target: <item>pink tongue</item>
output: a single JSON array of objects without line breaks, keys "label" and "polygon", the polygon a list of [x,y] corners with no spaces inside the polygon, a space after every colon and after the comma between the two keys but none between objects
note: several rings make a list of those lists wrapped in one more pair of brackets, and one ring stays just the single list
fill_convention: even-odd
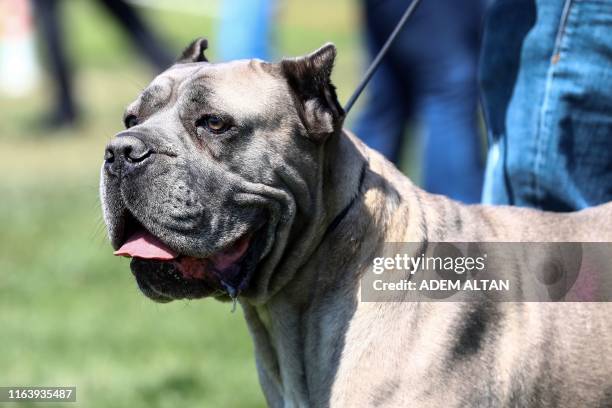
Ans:
[{"label": "pink tongue", "polygon": [[227,268],[237,261],[244,255],[247,250],[249,246],[250,241],[250,237],[248,236],[242,238],[229,248],[220,252],[220,253],[215,254],[210,258],[218,269],[223,269]]},{"label": "pink tongue", "polygon": [[134,257],[146,259],[165,260],[171,260],[177,258],[178,254],[171,249],[157,238],[151,234],[145,231],[139,231],[128,238],[128,239],[119,249],[114,252],[114,255],[119,256]]}]

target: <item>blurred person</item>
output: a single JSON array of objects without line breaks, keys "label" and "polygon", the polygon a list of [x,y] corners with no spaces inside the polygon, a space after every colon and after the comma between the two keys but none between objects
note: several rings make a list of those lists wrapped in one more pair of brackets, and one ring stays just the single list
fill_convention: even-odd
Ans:
[{"label": "blurred person", "polygon": [[271,31],[274,15],[275,0],[224,0],[221,5],[221,11],[218,35],[218,47],[220,59],[224,61],[249,58],[257,58],[265,60],[271,60]]},{"label": "blurred person", "polygon": [[486,21],[480,77],[483,96],[483,107],[488,127],[489,148],[482,202],[489,204],[505,204],[557,211],[573,211],[612,200],[612,2],[598,2],[563,0],[497,0],[491,5]]},{"label": "blurred person", "polygon": [[[78,117],[78,110],[74,95],[74,87],[72,79],[72,68],[69,61],[62,36],[62,14],[60,8],[61,0],[33,0],[37,18],[43,38],[46,44],[51,73],[56,87],[55,108],[43,124],[45,127],[56,128],[74,124]],[[121,25],[129,35],[136,47],[159,73],[174,62],[174,58],[164,48],[159,45],[159,41],[140,17],[134,8],[122,0],[99,0]]]},{"label": "blurred person", "polygon": [[40,77],[40,72],[35,50],[34,31],[31,16],[31,9],[29,0],[0,0],[0,90],[4,94],[17,97],[25,95],[37,85]]},{"label": "blurred person", "polygon": [[[480,202],[483,173],[482,154],[477,117],[478,92],[477,87],[477,72],[481,26],[484,12],[484,0],[459,1],[453,0],[425,0],[420,3],[409,21],[399,34],[368,86],[366,102],[354,126],[355,133],[371,147],[379,151],[397,165],[408,125],[417,118],[424,128],[423,187],[429,192],[442,194],[467,203]],[[371,58],[380,50],[410,3],[404,0],[365,0],[363,4],[367,47]]]}]

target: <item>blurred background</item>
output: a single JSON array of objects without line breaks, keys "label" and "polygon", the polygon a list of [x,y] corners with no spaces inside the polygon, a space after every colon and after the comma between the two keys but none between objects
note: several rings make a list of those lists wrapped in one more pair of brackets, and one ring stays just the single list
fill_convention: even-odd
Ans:
[{"label": "blurred background", "polygon": [[[110,1],[78,0],[54,1],[0,0],[0,385],[37,386],[76,385],[78,402],[69,406],[96,407],[187,407],[194,406],[259,407],[266,406],[257,381],[252,347],[241,312],[230,314],[231,306],[211,300],[175,302],[158,306],[140,294],[129,271],[129,260],[113,257],[102,220],[98,196],[98,177],[105,144],[122,128],[122,111],[152,79],[168,54],[174,57],[197,35],[209,38],[208,60],[230,59],[240,44],[232,46],[227,24],[237,17],[221,1],[175,0],[126,2],[155,36],[157,48],[142,52],[143,33],[128,33],[119,22],[124,14]],[[349,0],[283,0],[275,2],[269,36],[269,49],[263,50],[271,60],[308,53],[329,40],[338,46],[338,57],[333,77],[343,104],[353,91],[369,58],[363,35],[360,2]],[[68,106],[61,106],[62,80],[53,63],[53,24],[59,25],[71,87]],[[398,162],[418,183],[422,143],[409,136],[410,142],[402,145]],[[408,136],[418,122],[408,124]],[[352,127],[354,112],[347,126]]]}]

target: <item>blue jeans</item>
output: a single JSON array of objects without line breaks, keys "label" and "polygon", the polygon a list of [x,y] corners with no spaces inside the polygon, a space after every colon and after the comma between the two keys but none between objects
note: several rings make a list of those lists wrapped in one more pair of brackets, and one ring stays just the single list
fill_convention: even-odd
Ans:
[{"label": "blue jeans", "polygon": [[[423,185],[426,190],[470,203],[480,201],[483,173],[482,152],[477,123],[477,105],[478,101],[477,72],[483,1],[427,0],[421,2],[410,20],[400,33],[366,90],[366,101],[353,129],[364,142],[397,163],[408,124],[416,119],[421,123],[424,130]],[[370,56],[374,56],[382,46],[408,5],[406,0],[365,0],[364,4],[366,35],[366,42]]]},{"label": "blue jeans", "polygon": [[257,58],[265,60],[271,59],[270,39],[273,23],[275,0],[222,0],[217,43],[215,47],[221,60],[226,61],[238,59]]},{"label": "blue jeans", "polygon": [[524,0],[497,0],[490,8],[485,28],[480,74],[484,109],[488,127],[489,148],[483,192],[483,203],[517,205],[557,211],[572,211],[612,200],[612,2],[592,0]]}]

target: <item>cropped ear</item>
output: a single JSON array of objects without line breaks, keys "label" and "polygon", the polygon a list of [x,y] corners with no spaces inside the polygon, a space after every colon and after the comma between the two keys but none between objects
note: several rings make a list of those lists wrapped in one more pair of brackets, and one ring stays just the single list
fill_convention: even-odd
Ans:
[{"label": "cropped ear", "polygon": [[184,50],[181,55],[177,60],[176,63],[208,62],[207,58],[205,57],[204,52],[208,47],[208,43],[207,39],[203,38],[197,38],[188,45]]},{"label": "cropped ear", "polygon": [[344,112],[337,99],[335,88],[330,79],[337,50],[333,44],[328,43],[307,56],[282,60],[280,64],[282,72],[294,93],[298,112],[311,140],[322,142],[341,127],[344,117]]}]

